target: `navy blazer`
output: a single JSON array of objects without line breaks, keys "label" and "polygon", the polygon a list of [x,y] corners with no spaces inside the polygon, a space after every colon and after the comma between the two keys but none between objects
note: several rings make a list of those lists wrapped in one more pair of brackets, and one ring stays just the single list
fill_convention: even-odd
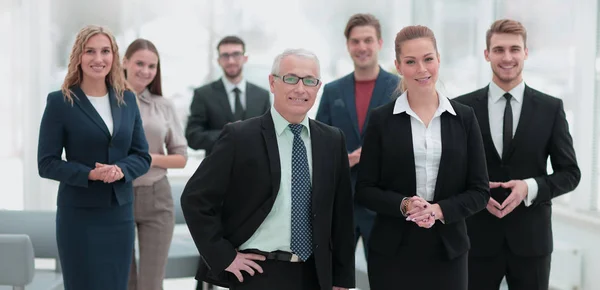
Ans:
[{"label": "navy blazer", "polygon": [[[61,91],[52,92],[48,95],[46,107],[41,121],[38,148],[38,170],[41,177],[60,181],[57,206],[102,207],[110,207],[114,195],[119,206],[133,201],[132,181],[148,171],[151,161],[139,111],[135,95],[129,91],[125,91],[124,96],[125,104],[118,104],[114,90],[109,87],[108,89],[114,126],[112,137],[104,122],[84,93],[77,85],[70,88],[74,95],[73,104],[67,101]],[[106,164],[115,164],[123,170],[124,178],[113,183],[88,180],[89,172],[94,168],[96,162]],[[66,161],[60,158],[64,148],[66,155]]]},{"label": "navy blazer", "polygon": [[[399,77],[388,72],[380,67],[380,71],[377,77],[365,120],[362,135],[359,131],[358,121],[356,109],[355,94],[355,80],[353,72],[337,80],[325,85],[316,117],[316,120],[341,129],[346,138],[346,146],[348,151],[351,152],[362,146],[366,129],[371,113],[373,109],[386,104],[394,100],[398,96],[394,93],[398,86],[399,81]],[[353,183],[355,182],[358,166],[353,166],[351,170]]]}]

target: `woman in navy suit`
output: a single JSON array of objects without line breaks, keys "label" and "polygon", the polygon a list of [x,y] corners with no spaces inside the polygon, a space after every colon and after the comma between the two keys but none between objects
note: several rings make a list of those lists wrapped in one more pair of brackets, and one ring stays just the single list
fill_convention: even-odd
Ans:
[{"label": "woman in navy suit", "polygon": [[356,197],[357,201],[377,213],[369,244],[368,270],[370,286],[372,290],[386,289],[467,290],[467,252],[470,247],[464,219],[485,208],[489,198],[489,190],[484,149],[478,123],[472,109],[448,99],[435,89],[440,61],[433,32],[425,26],[408,26],[399,32],[395,40],[396,68],[402,76],[402,94],[394,102],[376,109],[372,112],[365,134],[358,175]]},{"label": "woman in navy suit", "polygon": [[[134,243],[133,194],[132,181],[148,171],[151,161],[139,111],[134,94],[126,89],[116,42],[113,35],[103,27],[87,26],[79,32],[72,50],[67,74],[61,90],[48,94],[46,107],[41,122],[38,149],[38,169],[41,177],[59,181],[56,222],[57,242],[65,289],[126,290]],[[66,160],[60,158],[64,148]]]}]

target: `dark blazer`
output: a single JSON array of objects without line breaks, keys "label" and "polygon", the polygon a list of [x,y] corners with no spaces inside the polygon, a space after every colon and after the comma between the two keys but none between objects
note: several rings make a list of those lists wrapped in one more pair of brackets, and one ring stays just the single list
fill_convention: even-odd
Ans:
[{"label": "dark blazer", "polygon": [[[317,113],[316,120],[341,129],[346,138],[346,146],[350,153],[362,146],[364,138],[364,133],[370,116],[370,112],[375,108],[388,103],[394,100],[396,96],[394,94],[399,82],[399,77],[388,72],[380,67],[380,71],[377,77],[370,102],[362,133],[359,132],[359,128],[356,109],[355,94],[355,82],[354,73],[349,74],[324,86],[323,92]],[[351,169],[352,181],[355,182],[359,163]]]},{"label": "dark blazer", "polygon": [[[372,113],[366,132],[361,157],[355,196],[358,202],[377,213],[370,241],[370,250],[386,254],[392,254],[396,252],[402,240],[404,229],[409,222],[401,215],[400,206],[402,198],[416,195],[416,176],[410,116],[406,112],[393,115],[394,102],[375,109]],[[432,203],[439,204],[444,215],[445,223],[436,226],[450,260],[467,252],[469,248],[465,219],[479,211],[484,209],[489,199],[489,185],[486,168],[485,156],[478,123],[472,109],[451,100],[456,116],[444,111],[441,117],[442,154]]]},{"label": "dark blazer", "polygon": [[[494,256],[501,250],[505,239],[513,253],[522,256],[541,256],[550,254],[553,249],[551,218],[551,199],[572,190],[578,185],[581,174],[577,164],[571,136],[569,131],[562,100],[550,96],[525,86],[522,109],[515,135],[511,143],[506,160],[502,160],[493,143],[490,131],[488,107],[488,86],[460,97],[454,100],[472,107],[480,123],[486,154],[487,165],[490,181],[502,182],[514,179],[535,178],[539,188],[537,197],[531,206],[527,207],[522,203],[514,211],[500,220],[485,210],[467,220],[472,246],[470,254],[476,256]],[[508,191],[492,189],[492,197],[500,202],[506,198]],[[549,156],[555,173],[548,175],[547,167]]]},{"label": "dark blazer", "polygon": [[[194,96],[190,108],[190,114],[187,125],[185,130],[185,134],[189,147],[196,150],[200,149],[204,149],[207,156],[211,152],[215,142],[220,134],[222,129],[226,124],[234,121],[234,117],[222,79],[217,80],[194,90]],[[246,82],[246,102],[245,119],[262,115],[270,109],[270,99],[268,91],[249,82]]]},{"label": "dark blazer", "polygon": [[[74,105],[66,101],[61,91],[52,92],[48,95],[46,108],[41,121],[38,150],[38,169],[41,177],[60,181],[57,204],[60,206],[99,207],[111,207],[111,196],[115,195],[119,205],[131,203],[133,199],[132,181],[148,171],[151,161],[135,95],[129,91],[125,91],[124,96],[125,104],[118,104],[113,89],[108,88],[114,126],[112,137],[104,122],[84,93],[77,85],[70,88],[74,95]],[[96,162],[107,164],[117,164],[122,170],[125,178],[113,183],[88,180],[89,172],[94,169]],[[66,162],[60,158],[64,148],[66,155]]]},{"label": "dark blazer", "polygon": [[[235,259],[236,248],[249,239],[262,223],[271,210],[279,189],[281,172],[277,141],[271,112],[267,112],[264,116],[226,125],[210,156],[205,158],[184,189],[181,200],[184,215],[192,236],[205,263],[201,263],[196,279],[224,286],[228,284],[224,269]],[[310,131],[312,148],[313,180],[312,194],[314,259],[321,288],[329,290],[334,285],[354,289],[354,233],[352,224],[353,206],[347,156],[343,134],[339,130],[310,119]]]}]

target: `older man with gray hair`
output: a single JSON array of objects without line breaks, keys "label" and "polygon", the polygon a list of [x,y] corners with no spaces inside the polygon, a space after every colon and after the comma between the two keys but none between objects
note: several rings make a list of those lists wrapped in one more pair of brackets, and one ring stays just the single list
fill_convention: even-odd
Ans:
[{"label": "older man with gray hair", "polygon": [[204,262],[195,278],[235,290],[272,289],[305,290],[337,290],[353,288],[355,284],[353,214],[353,204],[348,161],[344,135],[340,130],[308,118],[307,113],[312,107],[321,86],[319,62],[314,53],[301,49],[289,49],[276,57],[269,77],[270,89],[274,96],[272,109],[262,116],[226,125],[211,154],[203,161],[186,186],[181,199],[182,207],[188,226]]}]

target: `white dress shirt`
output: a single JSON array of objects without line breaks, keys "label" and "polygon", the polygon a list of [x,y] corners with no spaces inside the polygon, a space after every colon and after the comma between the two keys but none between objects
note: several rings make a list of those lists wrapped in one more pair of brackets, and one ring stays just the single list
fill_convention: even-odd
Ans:
[{"label": "white dress shirt", "polygon": [[112,135],[113,131],[113,121],[110,104],[109,95],[107,94],[103,96],[99,97],[86,96],[102,119],[107,127],[110,134]]},{"label": "white dress shirt", "polygon": [[[494,145],[499,155],[502,156],[503,150],[503,132],[504,112],[506,104],[506,98],[503,96],[506,92],[493,82],[490,82],[488,93],[488,106],[490,131]],[[517,129],[521,113],[523,101],[525,86],[524,82],[522,81],[518,85],[508,92],[512,95],[511,103],[513,118],[513,139]],[[528,193],[524,201],[526,206],[530,206],[537,196],[538,190],[538,183],[532,178],[523,180],[527,183]]]},{"label": "white dress shirt", "polygon": [[410,116],[411,124],[413,147],[415,162],[416,184],[416,194],[424,199],[428,201],[433,201],[440,161],[442,153],[441,124],[441,116],[444,111],[456,116],[456,114],[449,100],[438,92],[439,104],[438,108],[428,126],[426,126],[416,113],[410,107],[407,97],[407,92],[405,92],[396,99],[393,114],[399,114],[405,112]]},{"label": "white dress shirt", "polygon": [[246,109],[246,83],[245,79],[242,79],[238,84],[234,84],[229,81],[226,77],[221,78],[228,96],[228,98],[232,113],[235,114],[235,93],[232,91],[237,87],[240,91],[240,101],[243,108]]}]

